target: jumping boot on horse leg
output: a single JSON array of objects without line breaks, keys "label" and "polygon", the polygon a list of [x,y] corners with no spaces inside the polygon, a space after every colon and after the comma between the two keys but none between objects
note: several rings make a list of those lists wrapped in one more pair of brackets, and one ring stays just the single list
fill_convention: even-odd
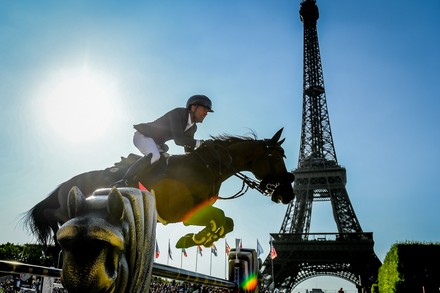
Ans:
[{"label": "jumping boot on horse leg", "polygon": [[226,234],[233,230],[233,222],[231,218],[226,218],[224,223],[219,227],[214,220],[210,220],[210,224],[202,230],[196,234],[192,233],[188,233],[188,234],[180,238],[176,244],[176,248],[187,248],[198,245],[202,245],[206,247],[211,247],[213,243],[221,238],[224,238]]},{"label": "jumping boot on horse leg", "polygon": [[116,181],[112,186],[117,187],[126,187],[136,185],[138,181],[138,177],[137,175],[143,170],[152,166],[151,160],[152,156],[152,154],[148,154],[148,155],[142,157],[132,164],[128,169],[121,180]]}]

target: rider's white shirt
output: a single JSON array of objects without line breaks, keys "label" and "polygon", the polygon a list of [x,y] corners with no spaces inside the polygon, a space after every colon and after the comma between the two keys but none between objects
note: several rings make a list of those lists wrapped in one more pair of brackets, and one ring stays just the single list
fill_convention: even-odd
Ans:
[{"label": "rider's white shirt", "polygon": [[185,130],[186,131],[194,125],[194,122],[192,121],[191,116],[192,115],[188,114],[189,116],[187,124]]}]

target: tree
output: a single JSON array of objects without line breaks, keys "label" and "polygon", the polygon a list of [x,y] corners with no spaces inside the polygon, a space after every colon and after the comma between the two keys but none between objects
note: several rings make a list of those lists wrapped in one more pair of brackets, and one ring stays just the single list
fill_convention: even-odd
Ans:
[{"label": "tree", "polygon": [[440,285],[440,243],[406,243],[394,244],[386,256],[383,264],[379,270],[379,291],[382,293],[391,293],[422,292],[422,287],[427,292],[437,292]]},{"label": "tree", "polygon": [[51,246],[45,248],[41,245],[33,244],[26,244],[22,245],[14,244],[8,242],[8,243],[0,245],[0,259],[3,260],[16,261],[35,265],[46,266],[56,266],[58,257],[56,253],[56,248]]}]

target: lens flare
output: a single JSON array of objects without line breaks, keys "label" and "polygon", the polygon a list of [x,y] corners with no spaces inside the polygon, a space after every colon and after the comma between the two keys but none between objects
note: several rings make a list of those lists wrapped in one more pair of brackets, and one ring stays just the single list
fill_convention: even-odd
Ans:
[{"label": "lens flare", "polygon": [[242,282],[241,287],[243,290],[249,291],[253,290],[257,287],[258,283],[257,275],[255,273],[250,275],[249,276],[246,280],[245,280]]},{"label": "lens flare", "polygon": [[204,201],[197,205],[193,208],[187,213],[185,215],[182,220],[182,222],[184,222],[191,218],[198,213],[202,211],[205,207],[210,206],[214,204],[218,198],[218,196],[214,196]]}]

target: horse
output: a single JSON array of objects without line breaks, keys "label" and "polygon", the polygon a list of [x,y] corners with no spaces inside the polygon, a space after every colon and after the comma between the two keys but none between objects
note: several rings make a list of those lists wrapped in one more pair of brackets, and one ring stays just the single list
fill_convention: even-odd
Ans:
[{"label": "horse", "polygon": [[[191,233],[181,237],[176,244],[176,248],[185,248],[197,245],[209,247],[217,240],[233,230],[234,223],[232,218],[225,216],[224,211],[213,206],[219,198],[219,192],[221,184],[233,175],[240,177],[248,185],[271,197],[272,201],[279,203],[287,204],[294,199],[292,184],[294,177],[292,173],[287,170],[284,162],[285,154],[281,145],[285,139],[280,139],[283,127],[269,139],[257,140],[256,135],[242,136],[222,135],[210,137],[213,139],[204,142],[201,147],[189,154],[183,155],[174,155],[160,161],[147,170],[141,170],[136,176],[137,181],[150,190],[154,190],[156,197],[156,208],[158,215],[158,221],[164,224],[181,222],[185,225],[192,225],[204,227],[201,231],[195,234]],[[60,185],[45,199],[29,210],[25,216],[25,223],[40,243],[45,244],[53,240],[50,235],[56,235],[59,225],[68,220],[66,216],[66,197],[71,187],[76,186],[87,196],[97,189],[109,186],[110,182],[114,182],[122,178],[124,172],[115,167],[116,173],[97,171],[92,171],[78,175]],[[255,181],[240,173],[244,171],[250,172],[256,177]],[[133,189],[140,185],[132,184]]]},{"label": "horse", "polygon": [[90,196],[86,198],[78,187],[72,187],[66,199],[67,215],[69,219],[58,229],[57,238],[63,252],[61,278],[63,285],[69,292],[76,293],[109,292],[126,292],[134,293],[148,292],[154,260],[157,213],[155,209],[155,199],[152,193],[131,188],[123,188],[101,189],[96,191]]}]

